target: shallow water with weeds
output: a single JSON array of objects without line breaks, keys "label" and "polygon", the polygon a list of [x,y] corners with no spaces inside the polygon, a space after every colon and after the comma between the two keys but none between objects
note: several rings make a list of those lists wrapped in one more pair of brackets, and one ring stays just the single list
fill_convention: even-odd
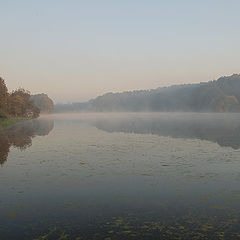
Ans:
[{"label": "shallow water with weeds", "polygon": [[0,132],[0,240],[14,239],[23,240],[73,239],[77,240],[98,239],[112,240],[125,239],[240,239],[240,122],[240,114],[143,113],[89,114],[56,115],[19,123]]}]

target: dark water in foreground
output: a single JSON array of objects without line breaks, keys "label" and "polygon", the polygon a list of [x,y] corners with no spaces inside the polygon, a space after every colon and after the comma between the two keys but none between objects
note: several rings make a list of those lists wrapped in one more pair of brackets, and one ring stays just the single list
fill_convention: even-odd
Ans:
[{"label": "dark water in foreground", "polygon": [[15,239],[19,240],[40,239],[103,239],[108,240],[125,239],[240,239],[240,114],[132,114],[98,114],[58,115],[21,123],[0,132],[0,240]]}]

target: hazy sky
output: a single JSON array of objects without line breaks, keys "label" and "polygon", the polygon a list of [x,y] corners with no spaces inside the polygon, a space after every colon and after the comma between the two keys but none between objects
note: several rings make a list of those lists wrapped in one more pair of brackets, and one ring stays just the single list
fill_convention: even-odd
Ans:
[{"label": "hazy sky", "polygon": [[234,0],[113,0],[0,0],[0,76],[4,77],[10,91],[20,86],[28,89],[33,93],[46,93],[57,102],[83,101],[104,93],[138,89],[148,89],[175,84],[205,81],[216,79],[221,76],[240,72],[240,0]]}]

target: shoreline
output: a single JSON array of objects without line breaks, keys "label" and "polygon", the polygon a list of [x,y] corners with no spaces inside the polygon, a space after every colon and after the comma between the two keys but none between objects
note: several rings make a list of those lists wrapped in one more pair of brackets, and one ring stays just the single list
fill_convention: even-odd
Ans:
[{"label": "shoreline", "polygon": [[31,120],[31,118],[8,118],[6,119],[0,119],[0,130],[5,129],[3,128],[9,127],[17,123],[18,122],[26,120]]}]

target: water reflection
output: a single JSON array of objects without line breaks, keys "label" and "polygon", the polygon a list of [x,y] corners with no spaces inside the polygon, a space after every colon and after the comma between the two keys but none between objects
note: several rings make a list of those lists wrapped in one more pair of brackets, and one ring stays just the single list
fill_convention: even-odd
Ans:
[{"label": "water reflection", "polygon": [[239,114],[159,114],[154,116],[146,115],[144,117],[134,116],[126,118],[107,118],[95,121],[93,123],[97,128],[108,132],[122,132],[127,133],[150,134],[154,134],[162,136],[167,136],[175,138],[187,138],[205,140],[217,143],[223,147],[231,147],[234,149],[240,149],[240,118]]},{"label": "water reflection", "polygon": [[[13,150],[8,157],[9,163],[0,168],[0,239],[80,239],[84,240],[123,239],[237,239],[240,234],[240,221],[239,152],[229,148],[221,147],[209,141],[239,149],[239,114],[142,114],[107,114],[84,114],[61,116],[47,116],[54,119],[54,130],[49,136],[33,140],[34,146],[23,152]],[[12,146],[28,146],[28,140],[17,141],[13,136],[29,139],[28,136],[47,135],[52,128],[51,122],[27,122],[25,126],[15,126],[16,130],[6,130],[7,140],[1,141]],[[186,141],[182,137],[210,140],[206,141],[197,140]],[[181,139],[154,136],[149,134],[157,134]],[[6,150],[2,155],[8,155]],[[125,134],[121,132],[131,133],[135,134]]]},{"label": "water reflection", "polygon": [[32,144],[32,138],[36,136],[44,136],[49,134],[50,132],[54,127],[54,121],[52,120],[44,119],[40,119],[38,120],[34,120],[21,122],[9,128],[4,129],[0,131],[0,162],[1,166],[5,161],[7,161],[9,151],[11,146],[23,150],[31,146]]}]

